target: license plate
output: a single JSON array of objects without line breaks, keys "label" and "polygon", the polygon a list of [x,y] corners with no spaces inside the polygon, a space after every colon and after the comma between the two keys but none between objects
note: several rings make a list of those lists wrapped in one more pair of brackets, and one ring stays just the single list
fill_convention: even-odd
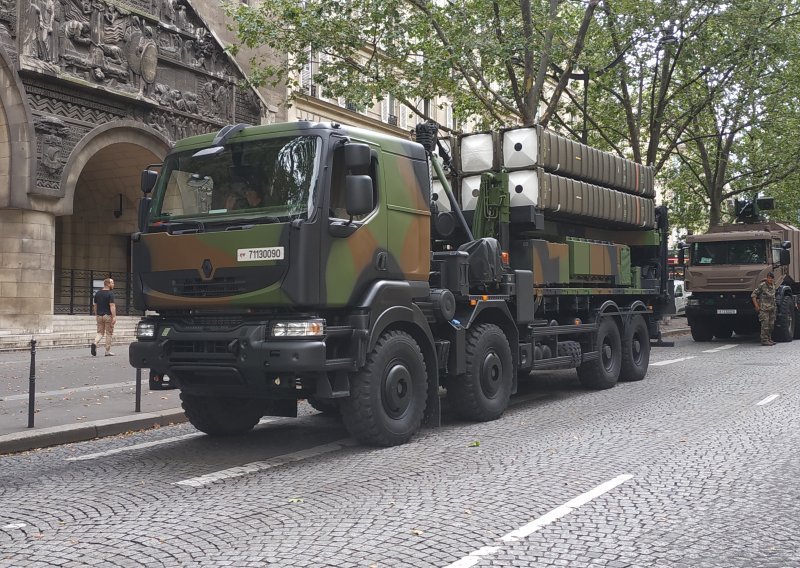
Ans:
[{"label": "license plate", "polygon": [[737,310],[735,309],[717,309],[716,312],[719,315],[733,315],[737,314]]},{"label": "license plate", "polygon": [[284,247],[265,247],[261,248],[237,249],[237,258],[238,262],[268,261],[269,260],[283,260],[284,256]]}]

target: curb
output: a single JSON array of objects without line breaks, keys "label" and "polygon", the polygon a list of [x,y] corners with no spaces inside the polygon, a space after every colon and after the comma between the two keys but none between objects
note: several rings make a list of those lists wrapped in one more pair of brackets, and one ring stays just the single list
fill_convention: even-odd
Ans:
[{"label": "curb", "polygon": [[161,426],[183,423],[187,421],[185,414],[181,409],[171,409],[159,412],[144,413],[78,424],[65,425],[45,428],[28,432],[21,432],[0,436],[0,455],[16,453],[58,445],[86,441],[94,439],[118,435],[130,431],[143,430]]},{"label": "curb", "polygon": [[661,333],[662,337],[666,337],[686,334],[691,332],[691,328],[687,327],[682,327],[684,328],[679,328],[667,330],[663,330]]}]

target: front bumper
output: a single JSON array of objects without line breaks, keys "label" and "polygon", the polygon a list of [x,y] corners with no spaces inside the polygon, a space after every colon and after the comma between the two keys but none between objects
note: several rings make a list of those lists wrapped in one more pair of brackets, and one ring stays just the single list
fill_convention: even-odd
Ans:
[{"label": "front bumper", "polygon": [[704,294],[692,293],[688,303],[686,307],[686,316],[690,321],[696,318],[729,318],[733,319],[750,318],[758,318],[749,293],[724,293]]},{"label": "front bumper", "polygon": [[129,350],[129,363],[136,368],[147,368],[156,373],[168,375],[181,389],[189,391],[222,391],[226,393],[272,395],[284,394],[294,396],[298,386],[298,377],[304,376],[312,377],[331,371],[353,369],[353,359],[328,359],[327,337],[288,339],[265,337],[266,324],[240,326],[234,329],[217,331],[170,328],[167,336],[161,335],[153,340],[139,340],[132,343]]}]

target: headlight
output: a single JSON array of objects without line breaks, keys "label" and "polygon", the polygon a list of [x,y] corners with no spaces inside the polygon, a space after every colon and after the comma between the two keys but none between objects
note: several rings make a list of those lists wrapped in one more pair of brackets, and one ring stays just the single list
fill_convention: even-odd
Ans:
[{"label": "headlight", "polygon": [[698,299],[694,299],[690,298],[688,299],[687,300],[687,305],[692,306],[698,306],[700,305],[700,301]]},{"label": "headlight", "polygon": [[312,319],[314,320],[292,321],[282,321],[274,323],[272,327],[272,337],[312,337],[323,336],[325,332],[325,320],[321,319]]},{"label": "headlight", "polygon": [[136,327],[136,335],[137,339],[153,339],[155,336],[156,327],[154,323],[144,322],[139,322]]}]

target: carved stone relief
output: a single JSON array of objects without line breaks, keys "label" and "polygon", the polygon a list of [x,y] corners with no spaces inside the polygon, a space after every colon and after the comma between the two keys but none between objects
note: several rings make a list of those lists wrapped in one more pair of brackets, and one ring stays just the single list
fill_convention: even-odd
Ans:
[{"label": "carved stone relief", "polygon": [[[23,3],[21,30],[22,63],[24,68],[59,76],[67,75],[108,89],[130,94],[153,104],[164,105],[165,92],[179,91],[184,100],[204,101],[196,107],[205,115],[224,121],[233,115],[233,85],[239,74],[215,39],[193,12],[180,0],[155,0],[124,3],[140,9],[145,8],[154,14],[152,18],[133,12],[117,3],[112,4],[101,0],[18,0]],[[196,91],[186,95],[185,84],[198,84]]]},{"label": "carved stone relief", "polygon": [[40,159],[37,174],[37,193],[44,194],[52,194],[56,196],[60,193],[60,180],[67,152],[64,151],[65,139],[68,135],[68,127],[64,121],[52,116],[36,117],[34,122],[37,135],[37,148]]},{"label": "carved stone relief", "polygon": [[[31,109],[35,117],[39,151],[36,186],[31,192],[57,198],[64,161],[74,147],[94,126],[125,118],[132,118],[150,126],[172,141],[188,136],[214,131],[233,120],[257,123],[263,112],[262,100],[250,90],[237,87],[241,74],[191,8],[181,0],[19,0],[19,23],[20,67],[25,71],[42,73],[51,78],[41,82],[29,75],[24,79]],[[101,90],[113,91],[125,95],[122,99],[103,97]],[[12,0],[0,0],[0,24],[7,5],[15,6]],[[101,88],[89,93],[81,83]]]}]

